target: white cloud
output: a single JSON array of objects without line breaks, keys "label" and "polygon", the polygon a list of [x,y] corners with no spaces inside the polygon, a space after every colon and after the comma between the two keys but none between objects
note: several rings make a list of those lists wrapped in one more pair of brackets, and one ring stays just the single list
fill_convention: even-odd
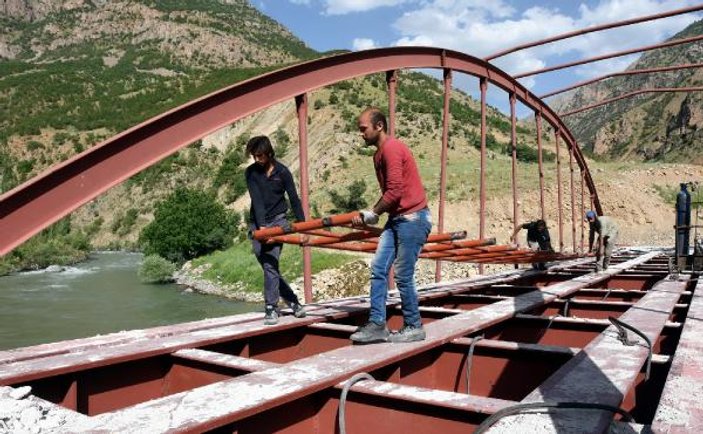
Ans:
[{"label": "white cloud", "polygon": [[330,15],[341,15],[353,12],[362,12],[367,11],[381,7],[398,6],[410,0],[323,0],[324,8],[324,13]]},{"label": "white cloud", "polygon": [[289,0],[290,2],[290,3],[298,5],[310,5],[311,1],[312,0]]},{"label": "white cloud", "polygon": [[[436,46],[458,50],[479,57],[483,57],[510,47],[591,26],[685,7],[695,4],[695,0],[602,0],[592,7],[581,3],[577,16],[571,17],[558,10],[535,6],[521,12],[517,11],[503,0],[490,1],[482,0],[427,0],[402,15],[393,25],[402,35],[395,41],[395,45],[415,45]],[[596,56],[601,54],[629,49],[661,42],[697,19],[696,15],[689,14],[582,36],[515,53],[495,60],[498,66],[513,74],[537,69],[571,60]],[[585,77],[591,77],[623,68],[634,58],[628,56],[579,68],[576,73]],[[534,84],[534,80],[526,80],[524,84]]]},{"label": "white cloud", "polygon": [[366,50],[370,49],[377,48],[377,44],[373,39],[365,38],[355,38],[352,43],[353,50],[355,51]]}]

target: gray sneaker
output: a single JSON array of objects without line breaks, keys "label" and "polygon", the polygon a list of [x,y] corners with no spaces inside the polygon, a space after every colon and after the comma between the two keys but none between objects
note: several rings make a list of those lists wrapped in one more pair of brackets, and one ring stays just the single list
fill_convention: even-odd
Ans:
[{"label": "gray sneaker", "polygon": [[391,342],[396,343],[400,343],[420,341],[424,340],[426,338],[426,334],[422,326],[418,327],[404,325],[399,331],[391,334],[388,339]]},{"label": "gray sneaker", "polygon": [[290,307],[293,311],[293,315],[297,318],[305,318],[307,313],[304,307],[299,303],[294,303],[290,305]]},{"label": "gray sneaker", "polygon": [[274,325],[278,323],[278,313],[275,306],[273,306],[267,305],[265,309],[264,324],[267,325]]},{"label": "gray sneaker", "polygon": [[385,324],[379,324],[369,321],[365,325],[358,328],[350,337],[351,340],[356,343],[368,343],[387,342],[390,333]]}]

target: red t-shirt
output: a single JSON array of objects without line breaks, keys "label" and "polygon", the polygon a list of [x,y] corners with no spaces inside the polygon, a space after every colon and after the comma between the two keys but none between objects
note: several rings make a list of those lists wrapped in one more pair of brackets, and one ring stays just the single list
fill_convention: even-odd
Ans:
[{"label": "red t-shirt", "polygon": [[427,202],[425,193],[414,157],[408,147],[400,141],[394,138],[388,138],[381,147],[374,155],[374,165],[378,181],[383,194],[382,198],[390,207],[389,214],[393,216],[412,213],[427,207]]}]

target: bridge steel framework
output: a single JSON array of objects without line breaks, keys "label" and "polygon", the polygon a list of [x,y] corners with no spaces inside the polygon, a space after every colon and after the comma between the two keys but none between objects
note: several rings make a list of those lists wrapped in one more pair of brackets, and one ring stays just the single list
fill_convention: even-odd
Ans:
[{"label": "bridge steel framework", "polygon": [[[512,107],[517,100],[535,112],[538,131],[540,186],[540,204],[544,216],[544,191],[541,138],[541,124],[543,119],[553,128],[557,142],[562,139],[581,172],[583,183],[589,191],[591,203],[598,213],[602,213],[597,191],[583,155],[569,129],[549,106],[505,72],[485,61],[460,52],[428,47],[395,47],[343,54],[319,59],[278,70],[219,90],[148,120],[95,146],[0,196],[0,254],[4,255],[33,235],[109,189],[191,143],[242,118],[280,102],[295,99],[298,114],[300,155],[301,195],[305,211],[309,216],[307,160],[307,94],[316,89],[342,81],[376,73],[386,73],[390,111],[389,115],[391,131],[395,129],[395,93],[398,69],[438,68],[444,71],[446,102],[450,96],[452,70],[479,78],[481,94],[481,147],[479,236],[484,239],[486,212],[486,96],[489,84],[507,91]],[[306,299],[311,300],[310,259],[309,246],[304,256]],[[446,174],[442,168],[441,181],[439,226],[443,227]],[[515,116],[511,116],[513,155],[515,161]],[[445,102],[443,110],[444,124],[449,120],[449,104]],[[447,132],[443,125],[442,147],[447,146]],[[441,167],[445,168],[447,156],[444,150],[441,154]],[[513,186],[516,182],[516,169],[512,169]],[[561,217],[563,205],[560,200],[557,205]],[[436,278],[441,279],[439,267]],[[560,235],[559,245],[564,245]]]},{"label": "bridge steel framework", "polygon": [[[586,183],[598,208],[596,189],[584,158],[568,128],[546,104],[510,76],[493,65],[474,57],[455,51],[424,47],[397,47],[344,54],[295,65],[220,90],[167,112],[119,134],[57,166],[1,196],[2,205],[0,229],[4,235],[0,243],[0,253],[5,254],[31,236],[103,192],[187,145],[246,116],[280,102],[295,98],[298,111],[307,110],[307,92],[341,81],[380,72],[387,72],[389,84],[395,84],[397,69],[422,68],[440,68],[445,70],[445,80],[451,80],[451,70],[479,77],[483,82],[482,87],[493,84],[507,92],[512,100],[516,99],[535,111],[538,118],[546,120],[566,143],[569,149],[574,148],[576,162],[584,173]],[[389,99],[395,102],[395,86],[389,86]],[[300,136],[304,139],[308,133],[302,122]],[[390,124],[395,127],[394,107],[393,103]],[[485,125],[482,126],[482,141],[485,147]],[[450,105],[445,104],[444,111],[447,119]],[[301,141],[302,153],[306,144]],[[512,123],[517,121],[511,115]],[[446,89],[445,98],[450,94]]]}]

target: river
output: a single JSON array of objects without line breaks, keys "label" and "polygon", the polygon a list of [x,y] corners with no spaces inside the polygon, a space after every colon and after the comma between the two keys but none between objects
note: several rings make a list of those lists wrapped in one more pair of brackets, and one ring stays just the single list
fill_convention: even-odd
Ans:
[{"label": "river", "polygon": [[93,253],[89,260],[58,272],[41,271],[21,273],[0,278],[0,350],[127,330],[138,329],[247,312],[261,309],[261,305],[241,302],[185,291],[183,287],[173,284],[161,285],[143,284],[136,274],[143,257],[139,254],[119,252]]}]

